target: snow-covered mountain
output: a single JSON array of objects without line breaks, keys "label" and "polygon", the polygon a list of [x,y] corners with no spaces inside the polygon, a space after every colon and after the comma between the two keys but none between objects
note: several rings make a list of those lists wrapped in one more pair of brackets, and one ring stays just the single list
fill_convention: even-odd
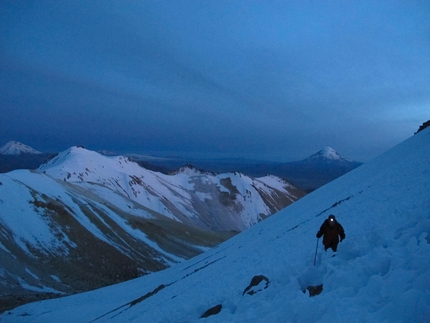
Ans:
[{"label": "snow-covered mountain", "polygon": [[38,171],[53,178],[73,184],[92,191],[97,190],[101,186],[115,192],[167,217],[186,224],[214,231],[242,231],[295,201],[304,195],[302,191],[287,181],[271,176],[253,179],[236,172],[231,173],[217,174],[201,171],[191,166],[186,166],[169,175],[146,170],[126,157],[107,157],[95,152],[87,150],[81,147],[73,147],[55,156],[49,161],[39,167]]},{"label": "snow-covered mountain", "polygon": [[272,176],[256,179],[252,179],[239,173],[223,174],[213,174],[201,172],[191,167],[182,168],[174,175],[167,175],[146,170],[125,157],[107,157],[80,147],[72,147],[49,160],[36,171],[18,170],[0,175],[0,277],[0,303],[4,304],[13,298],[17,301],[76,293],[119,282],[163,269],[194,256],[216,245],[240,231],[253,225],[301,197],[305,194],[289,183]]},{"label": "snow-covered mountain", "polygon": [[302,188],[308,191],[312,191],[326,184],[360,166],[362,163],[350,160],[350,159],[341,155],[333,149],[329,147],[327,147],[303,160],[299,161],[284,163],[267,167],[267,169],[270,173],[287,179]]},{"label": "snow-covered mountain", "polygon": [[31,147],[16,141],[9,141],[9,142],[5,144],[1,149],[0,147],[0,154],[7,155],[12,155],[31,154],[42,154],[42,152],[36,150]]},{"label": "snow-covered mountain", "polygon": [[[165,270],[117,285],[70,297],[28,304],[3,314],[0,318],[3,322],[198,322],[208,315],[206,322],[428,322],[430,310],[430,179],[430,129],[426,129],[382,155],[306,196],[273,216],[199,256]],[[346,230],[346,239],[340,244],[335,258],[330,251],[325,253],[315,236],[323,220],[333,213]],[[310,298],[311,286],[318,286],[319,295]],[[313,265],[317,246],[316,265]]]},{"label": "snow-covered mountain", "polygon": [[351,160],[341,155],[331,147],[325,147],[325,148],[312,155],[304,160],[306,162],[334,162],[332,161],[339,162],[351,162]]},{"label": "snow-covered mountain", "polygon": [[[236,170],[251,177],[260,177],[269,174],[277,176],[288,180],[307,191],[312,191],[343,175],[362,164],[361,162],[353,161],[346,157],[341,155],[332,148],[327,147],[303,160],[284,163],[258,160],[240,159],[194,160],[188,162],[199,168],[219,173]],[[130,157],[146,168],[167,173],[168,171],[187,163],[187,160],[180,158],[163,158],[150,156],[134,155],[130,155]]]},{"label": "snow-covered mountain", "polygon": [[14,141],[10,141],[1,148],[0,149],[0,173],[5,173],[17,169],[34,169],[40,166],[50,155],[49,153],[44,153],[36,150],[26,145],[19,142]]}]

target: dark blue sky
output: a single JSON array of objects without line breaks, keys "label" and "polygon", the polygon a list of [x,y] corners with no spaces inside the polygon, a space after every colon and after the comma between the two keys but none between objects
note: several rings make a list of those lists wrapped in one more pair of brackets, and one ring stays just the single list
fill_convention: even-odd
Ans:
[{"label": "dark blue sky", "polygon": [[301,159],[327,146],[352,159],[365,161],[376,156],[412,135],[423,121],[430,119],[430,1],[238,1],[87,1],[72,1],[2,1],[0,5],[0,146],[11,140],[17,140],[43,151],[59,151],[80,143],[89,149],[190,156],[245,157],[286,161]]}]

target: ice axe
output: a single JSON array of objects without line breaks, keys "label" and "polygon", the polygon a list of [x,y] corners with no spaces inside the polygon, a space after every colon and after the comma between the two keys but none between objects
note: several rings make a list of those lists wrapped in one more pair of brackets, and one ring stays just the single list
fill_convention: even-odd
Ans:
[{"label": "ice axe", "polygon": [[317,252],[318,248],[319,238],[317,238],[317,242],[316,247],[314,261],[314,267],[316,263]]}]

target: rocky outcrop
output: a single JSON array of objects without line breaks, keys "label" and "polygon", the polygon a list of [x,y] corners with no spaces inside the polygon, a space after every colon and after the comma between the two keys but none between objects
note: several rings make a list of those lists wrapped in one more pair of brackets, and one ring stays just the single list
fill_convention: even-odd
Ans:
[{"label": "rocky outcrop", "polygon": [[263,290],[268,288],[269,284],[269,280],[266,276],[262,275],[258,275],[253,277],[250,283],[245,289],[243,293],[243,295],[247,294],[249,295],[253,295]]},{"label": "rocky outcrop", "polygon": [[414,134],[416,134],[421,131],[430,126],[430,120],[429,120],[425,122],[419,127],[419,128],[417,132]]}]

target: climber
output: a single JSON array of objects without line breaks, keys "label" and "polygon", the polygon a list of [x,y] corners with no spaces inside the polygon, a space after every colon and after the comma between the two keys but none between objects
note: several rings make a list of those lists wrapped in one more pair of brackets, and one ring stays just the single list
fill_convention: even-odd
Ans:
[{"label": "climber", "polygon": [[323,235],[323,243],[326,251],[330,248],[335,252],[337,251],[337,247],[339,242],[339,236],[341,242],[345,237],[345,233],[343,228],[341,224],[337,222],[334,215],[330,215],[324,222],[321,226],[319,230],[316,235],[317,238],[321,238]]}]

